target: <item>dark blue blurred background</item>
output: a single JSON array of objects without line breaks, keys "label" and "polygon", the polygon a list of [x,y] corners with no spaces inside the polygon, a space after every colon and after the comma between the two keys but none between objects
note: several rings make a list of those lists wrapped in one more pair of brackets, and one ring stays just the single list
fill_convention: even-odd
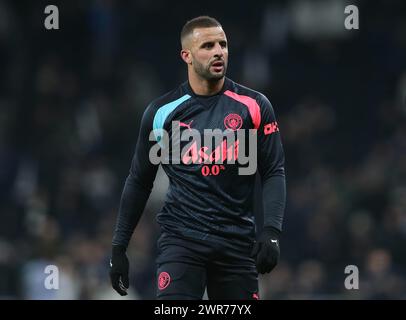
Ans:
[{"label": "dark blue blurred background", "polygon": [[[185,21],[201,14],[213,15],[222,23],[229,40],[230,59],[228,77],[267,94],[276,111],[286,153],[288,199],[281,245],[281,262],[272,274],[260,278],[260,295],[262,299],[335,299],[406,298],[406,124],[406,1],[255,1],[233,2],[140,0],[136,1],[56,1],[52,2],[0,0],[0,299],[108,299],[119,298],[110,287],[108,275],[110,244],[122,187],[128,171],[136,140],[142,113],[150,101],[186,80],[186,69],[179,56],[179,32]],[[159,171],[152,195],[129,248],[131,263],[131,290],[129,298],[153,299],[155,288],[155,243],[159,230],[154,219],[162,204],[168,181]],[[44,290],[44,267],[50,264],[58,265],[60,272],[59,290]],[[344,29],[344,6],[354,3],[359,8],[360,30]],[[58,5],[60,18],[58,30],[46,30],[44,9],[47,4]],[[348,265],[359,266],[360,290],[346,290],[344,268]]]}]

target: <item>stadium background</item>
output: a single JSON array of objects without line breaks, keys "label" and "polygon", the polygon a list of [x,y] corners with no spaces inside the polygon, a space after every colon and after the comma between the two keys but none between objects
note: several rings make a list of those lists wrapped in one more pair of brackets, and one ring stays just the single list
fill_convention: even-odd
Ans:
[{"label": "stadium background", "polygon": [[[404,252],[406,236],[406,104],[406,3],[402,1],[288,1],[212,2],[145,1],[75,1],[53,2],[0,0],[0,299],[119,299],[110,287],[108,275],[110,244],[120,195],[133,152],[141,116],[148,102],[186,79],[186,70],[179,57],[179,31],[186,20],[201,14],[208,14],[220,19],[227,34],[230,47],[229,76],[236,81],[261,91],[268,95],[276,110],[286,153],[288,196],[283,235],[281,241],[282,259],[273,273],[260,279],[261,299],[337,299],[406,298],[406,256]],[[129,298],[154,299],[155,277],[155,241],[159,232],[154,217],[162,204],[167,182],[160,172],[146,210],[129,248],[131,289]],[[348,4],[358,5],[360,15],[360,30],[344,29],[344,7]],[[58,265],[60,272],[59,290],[44,290],[44,267],[50,264]],[[44,9],[47,4],[55,4],[59,7],[60,29],[48,31],[44,27]],[[344,286],[344,268],[348,265],[359,266],[360,289],[348,291]]]}]

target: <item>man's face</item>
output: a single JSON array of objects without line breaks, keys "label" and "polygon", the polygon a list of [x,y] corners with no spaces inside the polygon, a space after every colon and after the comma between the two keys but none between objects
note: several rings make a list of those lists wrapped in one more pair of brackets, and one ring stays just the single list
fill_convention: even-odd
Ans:
[{"label": "man's face", "polygon": [[211,27],[209,28],[196,28],[186,41],[186,47],[188,47],[190,54],[189,60],[195,72],[202,78],[208,80],[219,80],[225,76],[228,62],[228,48],[226,36],[222,28],[220,27]]}]

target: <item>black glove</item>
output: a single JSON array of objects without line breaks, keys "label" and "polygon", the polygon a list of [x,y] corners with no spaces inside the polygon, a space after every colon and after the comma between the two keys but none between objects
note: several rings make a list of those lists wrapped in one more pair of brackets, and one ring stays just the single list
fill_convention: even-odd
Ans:
[{"label": "black glove", "polygon": [[273,227],[264,227],[260,235],[258,241],[254,245],[252,255],[256,260],[257,271],[262,274],[271,272],[274,269],[278,262],[280,254],[279,241],[279,237],[281,232],[277,229]]},{"label": "black glove", "polygon": [[122,296],[128,295],[126,290],[129,288],[129,262],[125,252],[126,252],[126,247],[119,245],[113,245],[112,250],[112,257],[110,261],[110,276],[112,287]]}]

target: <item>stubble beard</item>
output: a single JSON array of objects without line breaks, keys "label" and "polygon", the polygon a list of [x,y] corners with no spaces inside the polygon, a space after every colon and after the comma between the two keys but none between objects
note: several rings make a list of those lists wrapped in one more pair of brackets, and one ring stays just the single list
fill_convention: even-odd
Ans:
[{"label": "stubble beard", "polygon": [[196,60],[195,59],[193,65],[196,73],[202,78],[209,81],[216,81],[220,80],[225,77],[227,66],[225,62],[224,61],[223,71],[220,73],[212,73],[210,70],[211,65],[209,64],[205,66]]}]

